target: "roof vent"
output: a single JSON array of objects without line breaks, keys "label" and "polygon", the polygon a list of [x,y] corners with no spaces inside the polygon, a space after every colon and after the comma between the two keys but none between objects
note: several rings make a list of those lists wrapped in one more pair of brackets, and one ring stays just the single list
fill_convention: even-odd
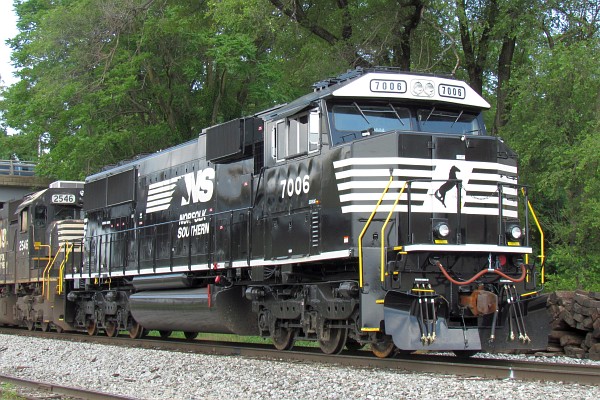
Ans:
[{"label": "roof vent", "polygon": [[84,185],[84,182],[78,181],[55,181],[49,185],[49,188],[79,188],[83,189]]}]

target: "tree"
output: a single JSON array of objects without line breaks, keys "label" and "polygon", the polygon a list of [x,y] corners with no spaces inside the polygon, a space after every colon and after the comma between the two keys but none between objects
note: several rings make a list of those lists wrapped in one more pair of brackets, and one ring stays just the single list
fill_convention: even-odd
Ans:
[{"label": "tree", "polygon": [[306,30],[336,49],[341,58],[351,67],[370,67],[374,65],[396,66],[406,70],[411,70],[412,35],[420,22],[426,3],[422,0],[407,0],[356,2],[348,0],[339,0],[330,2],[287,0],[269,0],[279,11]]},{"label": "tree", "polygon": [[249,94],[248,87],[264,78],[249,67],[265,56],[246,35],[231,35],[214,24],[206,4],[188,0],[171,1],[145,0],[76,0],[57,2],[32,0],[16,4],[21,32],[12,42],[14,61],[20,69],[21,81],[4,92],[4,100],[0,106],[9,125],[41,146],[40,172],[45,175],[67,179],[83,178],[108,163],[114,163],[141,153],[155,151],[195,137],[203,127],[239,116],[250,100],[260,108],[272,101]]},{"label": "tree", "polygon": [[520,168],[523,180],[533,186],[534,200],[546,231],[550,249],[548,261],[550,272],[554,274],[554,287],[600,289],[600,249],[597,245],[600,240],[600,160],[597,151],[600,145],[600,64],[597,56],[600,50],[600,41],[595,38],[568,44],[558,44],[537,53],[536,63],[519,68],[512,86],[513,90],[511,119],[502,133],[520,155]]}]

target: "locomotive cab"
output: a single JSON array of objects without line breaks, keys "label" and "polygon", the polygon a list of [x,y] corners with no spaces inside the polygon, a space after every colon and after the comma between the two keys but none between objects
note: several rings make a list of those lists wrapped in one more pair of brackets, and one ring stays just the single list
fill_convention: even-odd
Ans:
[{"label": "locomotive cab", "polygon": [[[318,264],[325,279],[344,281],[349,268],[358,269],[360,332],[348,340],[360,342],[366,338],[380,340],[382,354],[393,344],[401,350],[454,350],[459,352],[545,347],[545,314],[537,269],[526,261],[531,257],[527,188],[517,183],[517,156],[500,138],[487,135],[482,114],[490,105],[464,83],[441,77],[400,74],[388,70],[350,73],[346,76],[317,84],[315,92],[265,116],[266,177],[265,196],[270,211],[266,223],[267,258],[285,263],[309,261],[304,267],[291,267],[287,276],[299,279],[313,272],[309,260],[346,259],[342,265],[325,261]],[[340,313],[331,323],[340,325],[345,317]]]}]

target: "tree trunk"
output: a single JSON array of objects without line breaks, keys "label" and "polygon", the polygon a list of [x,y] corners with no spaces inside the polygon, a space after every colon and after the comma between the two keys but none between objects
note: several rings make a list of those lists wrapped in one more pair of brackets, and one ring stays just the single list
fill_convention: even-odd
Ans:
[{"label": "tree trunk", "polygon": [[497,105],[496,112],[492,134],[497,135],[500,129],[507,124],[510,108],[506,101],[508,94],[508,85],[510,78],[514,53],[516,42],[516,38],[505,35],[503,41],[498,63],[498,79],[496,96],[497,94]]}]

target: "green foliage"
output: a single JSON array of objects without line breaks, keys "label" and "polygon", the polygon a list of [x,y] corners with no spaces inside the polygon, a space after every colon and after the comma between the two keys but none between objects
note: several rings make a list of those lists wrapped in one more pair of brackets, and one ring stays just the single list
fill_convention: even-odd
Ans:
[{"label": "green foliage", "polygon": [[20,395],[19,395],[14,385],[7,383],[4,383],[0,384],[0,400],[17,400],[24,399],[26,398]]},{"label": "green foliage", "polygon": [[600,145],[600,66],[597,55],[600,50],[600,42],[596,39],[567,45],[560,45],[539,53],[535,64],[524,66],[513,80],[513,109],[510,122],[502,134],[521,156],[520,167],[524,181],[533,186],[534,202],[537,206],[541,221],[547,232],[549,253],[548,262],[551,282],[558,288],[571,289],[575,286],[586,289],[600,287],[600,219],[600,158],[597,151]]}]

